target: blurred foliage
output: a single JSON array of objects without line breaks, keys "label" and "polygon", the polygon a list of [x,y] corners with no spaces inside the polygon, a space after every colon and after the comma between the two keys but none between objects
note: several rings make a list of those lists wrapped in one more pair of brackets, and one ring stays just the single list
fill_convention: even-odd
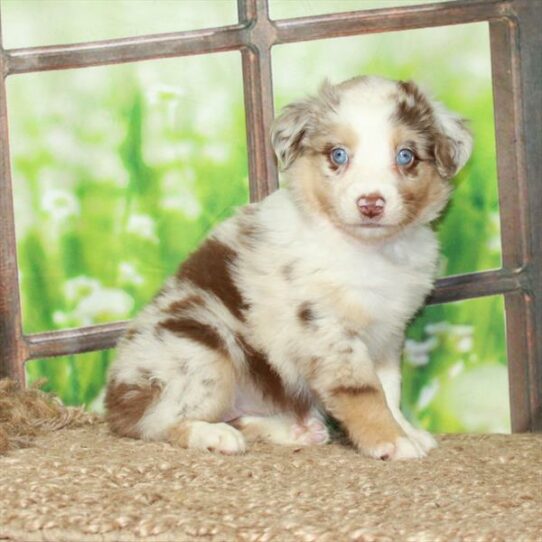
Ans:
[{"label": "blurred foliage", "polygon": [[[8,78],[9,115],[24,326],[26,333],[129,319],[151,298],[167,276],[198,245],[211,228],[248,200],[247,159],[239,54],[224,54],[19,76]],[[494,137],[487,29],[485,25],[469,25],[274,47],[273,58],[276,108],[315,89],[324,76],[336,81],[365,72],[419,81],[434,92],[438,99],[470,120],[476,143],[474,156],[456,181],[454,200],[436,227],[443,247],[442,276],[494,268],[500,266],[500,249]],[[403,407],[408,416],[419,419],[423,426],[436,431],[509,431],[503,305],[500,296],[425,308],[410,327],[404,355]],[[27,363],[29,380],[46,376],[47,386],[69,404],[83,404],[99,410],[104,379],[113,350]],[[4,35],[22,35],[37,27],[31,3],[3,2]],[[93,2],[88,26],[108,18],[105,3]],[[57,42],[74,38],[56,25],[51,31]],[[230,3],[213,3],[215,10],[231,11]],[[205,26],[205,13],[200,13],[193,26]],[[58,3],[43,0],[39,6]],[[161,2],[147,2],[149,9]],[[339,11],[342,2],[332,4]]]}]

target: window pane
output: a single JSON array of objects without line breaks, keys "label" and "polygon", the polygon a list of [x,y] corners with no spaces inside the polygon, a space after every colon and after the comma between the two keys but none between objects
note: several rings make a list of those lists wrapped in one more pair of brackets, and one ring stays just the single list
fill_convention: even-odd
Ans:
[{"label": "window pane", "polygon": [[80,326],[129,318],[147,302],[183,258],[196,247],[212,226],[229,215],[235,206],[248,202],[247,160],[240,62],[239,53],[223,54],[75,70],[24,75],[8,78],[9,115],[19,264],[21,274],[24,332],[32,332]]},{"label": "window pane", "polygon": [[424,427],[435,432],[510,432],[509,399],[503,297],[497,296],[428,307],[424,309],[409,328],[403,359],[403,410],[409,417],[419,420]]},{"label": "window pane", "polygon": [[443,2],[447,0],[299,0],[295,1],[289,0],[270,0],[270,14],[273,19],[304,17],[332,13],[399,7],[431,3]]},{"label": "window pane", "polygon": [[237,9],[235,0],[88,0],[84,1],[64,0],[2,0],[1,7],[4,48],[12,48],[82,42],[168,32],[174,32],[234,24],[237,22]]},{"label": "window pane", "polygon": [[455,179],[453,201],[436,225],[442,246],[441,276],[499,268],[501,263],[500,226],[498,207],[498,195],[488,28],[487,24],[466,25],[398,32],[284,45],[273,48],[274,90],[277,111],[289,102],[315,92],[324,78],[337,82],[362,74],[377,74],[396,79],[412,79],[428,90],[448,107],[469,119],[475,142],[473,154],[467,165]]}]

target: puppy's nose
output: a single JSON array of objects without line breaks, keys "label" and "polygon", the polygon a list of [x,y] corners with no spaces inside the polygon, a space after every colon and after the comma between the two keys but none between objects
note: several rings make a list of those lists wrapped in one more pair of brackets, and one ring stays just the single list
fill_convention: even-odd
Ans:
[{"label": "puppy's nose", "polygon": [[383,214],[384,209],[385,205],[385,200],[381,194],[377,193],[373,193],[361,196],[357,201],[358,207],[362,215],[369,218],[373,218],[378,217]]}]

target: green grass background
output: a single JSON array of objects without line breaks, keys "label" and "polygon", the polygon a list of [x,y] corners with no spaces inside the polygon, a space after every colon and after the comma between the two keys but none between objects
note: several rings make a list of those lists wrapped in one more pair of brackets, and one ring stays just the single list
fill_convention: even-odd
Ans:
[{"label": "green grass background", "polygon": [[[9,118],[24,326],[26,334],[131,318],[153,295],[167,277],[218,221],[249,200],[240,54],[236,52],[77,70],[13,76],[8,79]],[[335,82],[364,72],[418,81],[446,105],[470,119],[475,138],[474,156],[455,182],[454,199],[437,227],[442,246],[441,276],[500,267],[500,247],[488,31],[486,25],[477,24],[277,46],[273,50],[275,108],[314,91],[325,76]],[[503,302],[500,296],[425,308],[410,326],[404,355],[403,406],[406,413],[433,431],[509,431],[509,421]],[[236,6],[231,0],[187,1],[23,1],[1,2],[4,46],[13,47],[61,43],[234,23]],[[114,350],[27,363],[28,380],[47,377],[46,389],[54,391],[68,404],[82,404],[99,411],[102,407],[104,378]],[[399,1],[270,1],[273,17],[309,15],[321,12],[406,4]]]}]

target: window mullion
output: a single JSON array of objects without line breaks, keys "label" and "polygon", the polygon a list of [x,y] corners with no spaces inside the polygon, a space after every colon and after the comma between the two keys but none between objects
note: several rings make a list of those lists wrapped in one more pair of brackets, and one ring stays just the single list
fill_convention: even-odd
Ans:
[{"label": "window mullion", "polygon": [[2,78],[0,86],[0,234],[0,377],[9,376],[24,383],[24,362],[26,358],[26,347],[22,333],[20,295],[18,273],[16,241],[11,174],[8,129],[5,68],[5,54],[0,49],[0,71]]},{"label": "window mullion", "polygon": [[274,114],[271,56],[271,47],[274,37],[274,28],[269,20],[267,0],[238,0],[239,21],[247,26],[245,46],[241,51],[242,59],[244,97],[249,169],[250,201],[259,201],[278,188],[278,182],[274,154],[270,140],[270,130]]}]

